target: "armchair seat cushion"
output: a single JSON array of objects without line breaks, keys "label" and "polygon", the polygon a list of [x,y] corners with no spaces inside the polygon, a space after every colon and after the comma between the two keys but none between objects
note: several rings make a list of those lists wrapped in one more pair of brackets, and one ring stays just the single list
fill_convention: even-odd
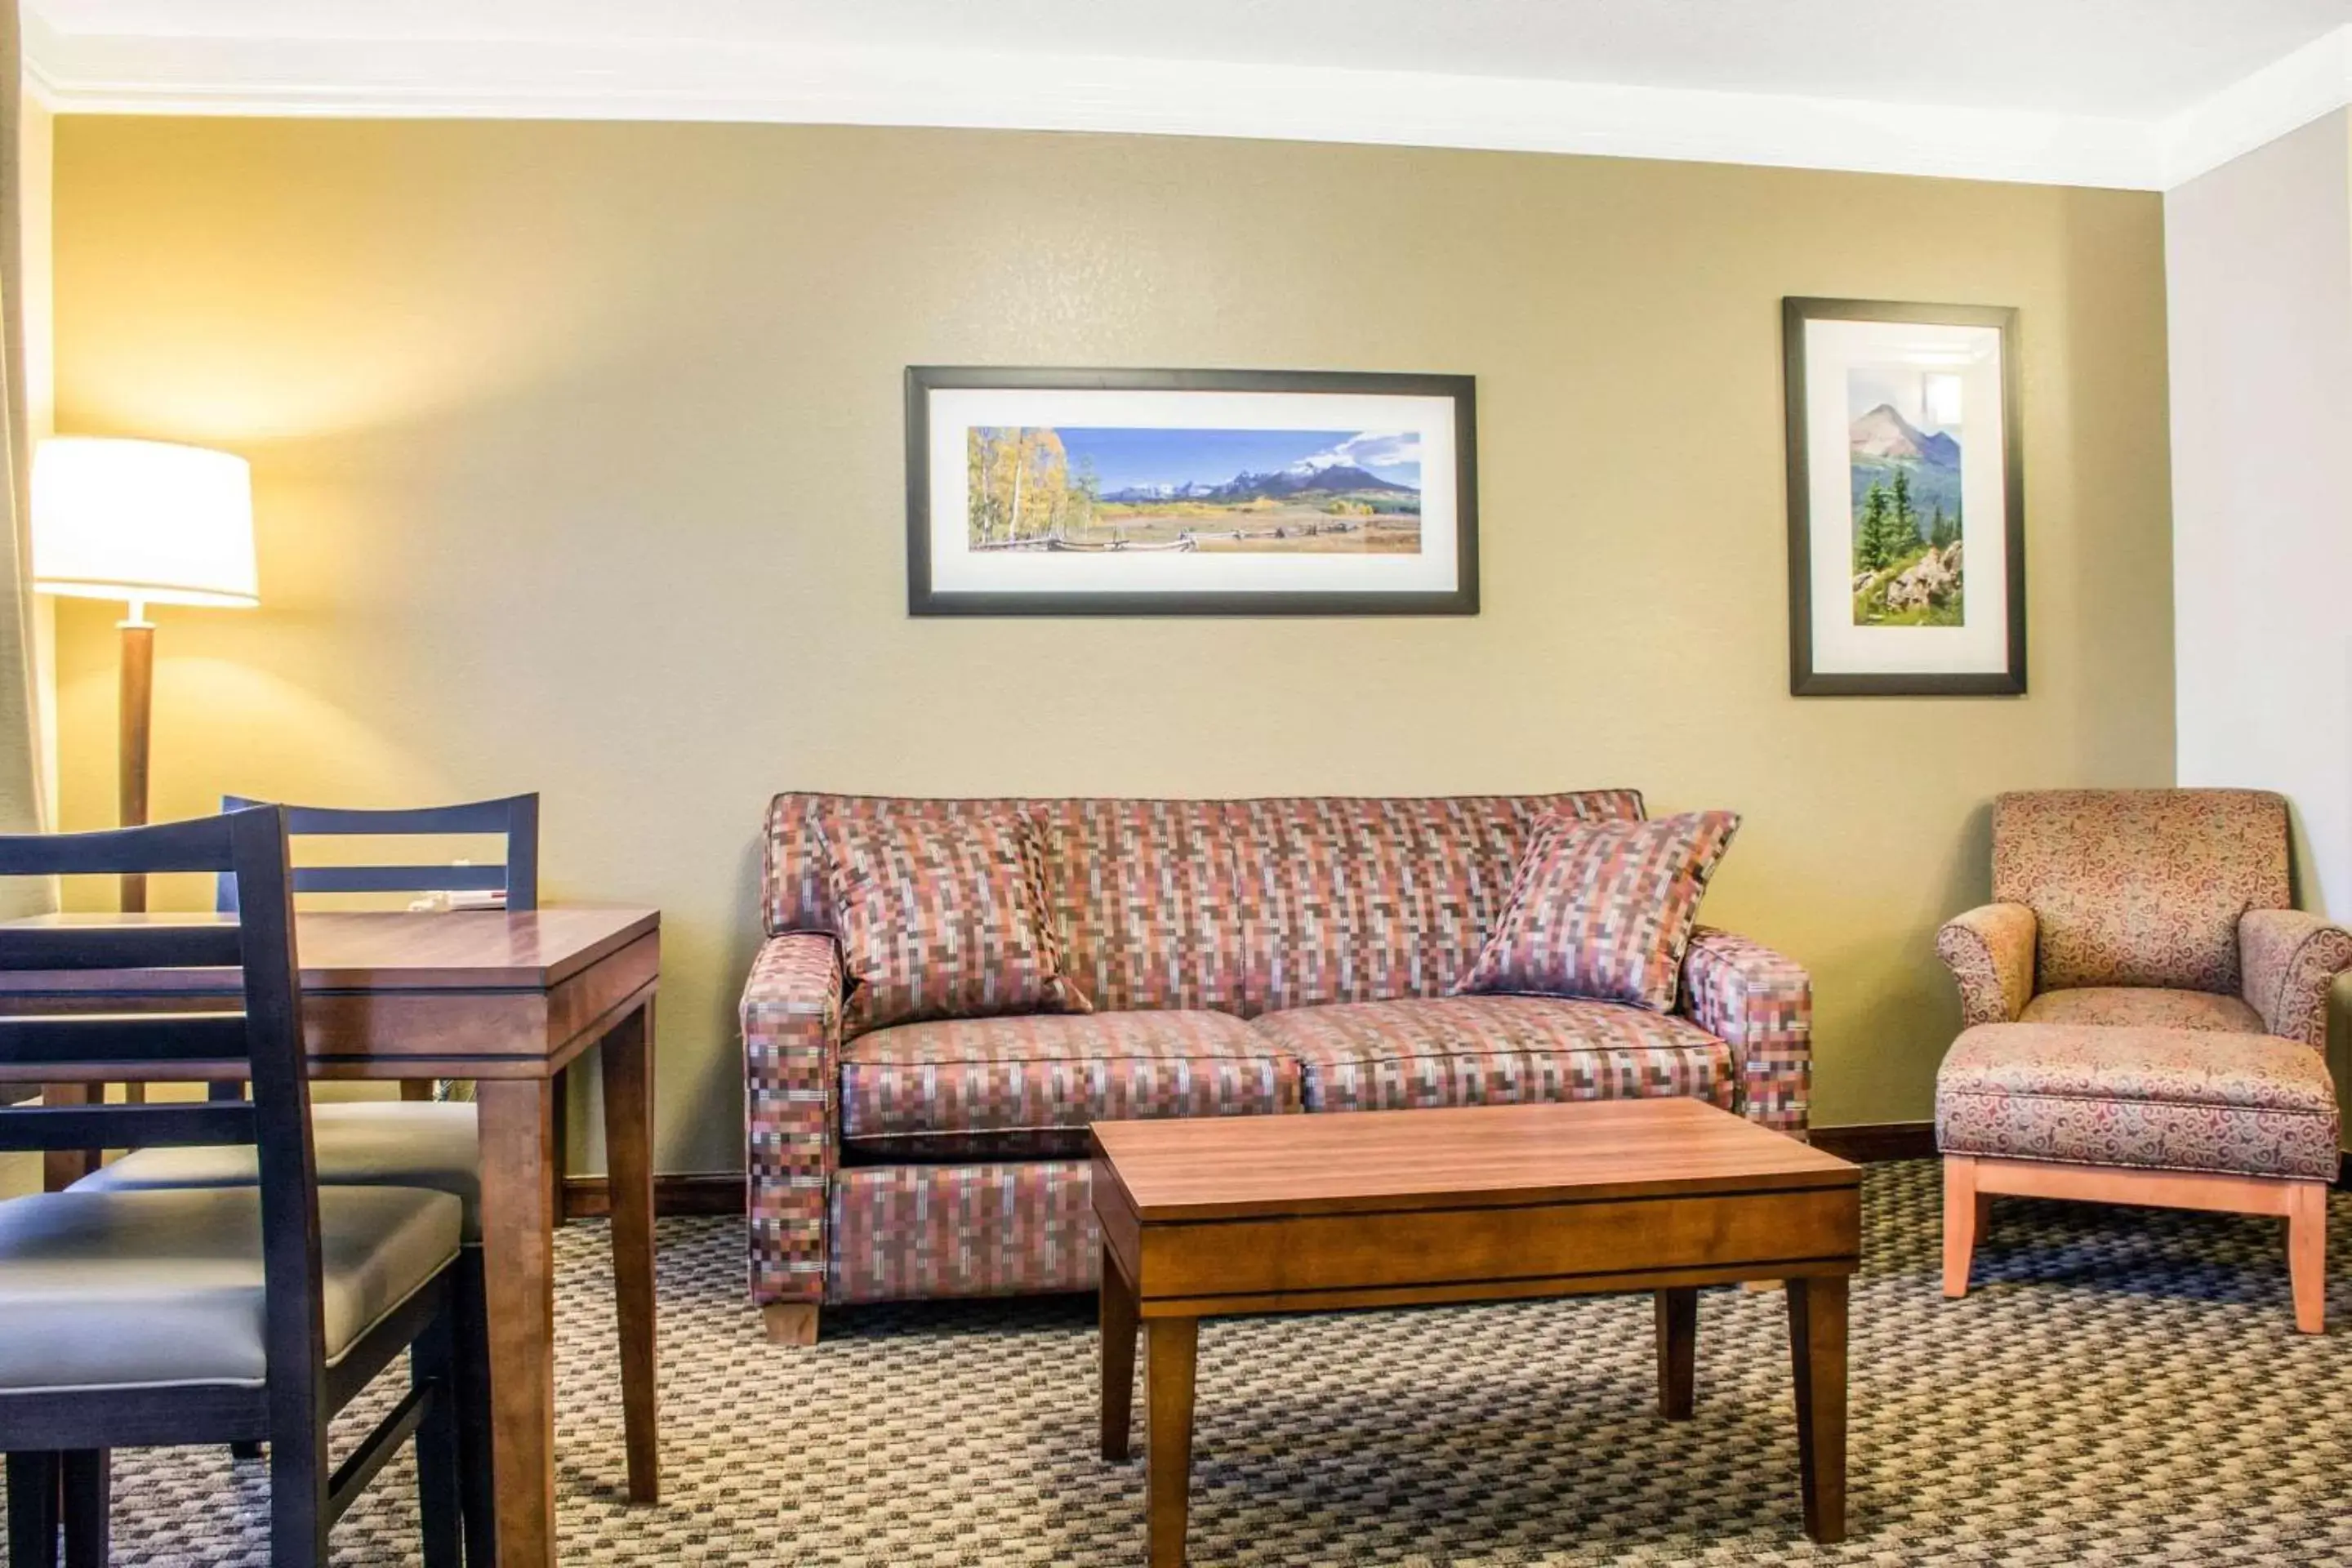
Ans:
[{"label": "armchair seat cushion", "polygon": [[2263,1019],[2255,1009],[2236,996],[2203,992],[2147,987],[2084,987],[2045,992],[2033,997],[2024,1007],[2019,1021],[2037,1025],[2135,1026],[2254,1034],[2266,1034]]},{"label": "armchair seat cushion", "polygon": [[2017,1023],[1977,1026],[1958,1037],[1938,1070],[1937,1138],[1942,1153],[2333,1181],[2336,1173],[2338,1121],[2333,1086],[2319,1051],[2273,1036],[2183,1028]]},{"label": "armchair seat cushion", "polygon": [[[323,1186],[393,1186],[422,1188],[448,1194],[460,1200],[464,1239],[469,1246],[480,1240],[478,1134],[474,1104],[357,1101],[318,1104],[312,1110],[314,1147],[319,1183]],[[110,1191],[251,1186],[257,1183],[256,1150],[249,1146],[153,1147],[127,1153],[76,1184],[76,1189]]]},{"label": "armchair seat cushion", "polygon": [[1298,1066],[1237,1016],[1210,1011],[1131,1011],[1079,1015],[1040,1015],[932,1021],[878,1030],[847,1043],[841,1054],[841,1118],[843,1151],[856,1159],[897,1161],[1083,1157],[1088,1152],[1087,1124],[1094,1120],[1281,1113],[1299,1110]]},{"label": "armchair seat cushion", "polygon": [[1307,1007],[1267,1014],[1254,1022],[1259,1036],[1298,1061],[1308,1111],[1346,1111],[1680,1095],[1730,1108],[1735,1077],[1729,1046],[1686,1018],[1625,1004],[1525,995],[1484,994]]},{"label": "armchair seat cushion", "polygon": [[[266,1327],[258,1188],[133,1192],[76,1191],[19,1197],[0,1205],[0,1390],[114,1388],[218,1384],[257,1387],[266,1380]],[[458,1255],[460,1205],[449,1194],[408,1188],[320,1188],[319,1194],[326,1355],[334,1363]]]}]

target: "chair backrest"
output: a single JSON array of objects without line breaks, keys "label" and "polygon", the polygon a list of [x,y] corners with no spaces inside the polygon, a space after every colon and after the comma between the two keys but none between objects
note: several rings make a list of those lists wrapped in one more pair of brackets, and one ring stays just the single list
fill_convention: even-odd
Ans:
[{"label": "chair backrest", "polygon": [[251,1080],[253,1100],[193,1103],[0,1107],[0,1151],[71,1150],[160,1145],[257,1145],[271,1381],[319,1376],[323,1342],[317,1190],[283,812],[261,805],[211,818],[77,835],[0,836],[0,877],[213,872],[235,882],[240,919],[188,923],[53,921],[0,926],[0,971],[77,974],[84,998],[101,973],[233,968],[241,971],[243,1010],[181,1013],[64,1011],[0,1018],[0,1077],[28,1082],[161,1078],[170,1081],[233,1076]]},{"label": "chair backrest", "polygon": [[2275,793],[2231,789],[2140,789],[2019,792],[2000,795],[1993,809],[1992,897],[2032,907],[2037,918],[2037,990],[2095,986],[2153,986],[2236,994],[2242,990],[2237,921],[2250,909],[2289,907],[2292,899],[2287,802]]},{"label": "chair backrest", "polygon": [[[508,910],[536,910],[538,902],[539,796],[533,794],[436,807],[373,809],[285,805],[287,829],[294,837],[498,835],[505,839],[503,864],[464,866],[414,862],[392,865],[296,867],[291,872],[294,893],[503,891]],[[237,910],[235,879],[225,876],[219,881],[216,907],[226,912]],[[234,811],[263,803],[247,797],[224,796],[223,811]]]}]

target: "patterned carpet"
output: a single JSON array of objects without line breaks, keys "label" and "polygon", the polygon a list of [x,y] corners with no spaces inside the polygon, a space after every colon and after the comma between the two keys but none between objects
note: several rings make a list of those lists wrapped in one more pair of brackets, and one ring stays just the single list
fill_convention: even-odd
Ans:
[{"label": "patterned carpet", "polygon": [[[1922,1163],[1874,1168],[1865,1189],[1866,1266],[1853,1300],[1852,1541],[1820,1550],[1801,1535],[1782,1296],[1717,1289],[1701,1302],[1698,1418],[1671,1426],[1654,1417],[1649,1303],[1634,1298],[1217,1323],[1202,1332],[1192,1539],[1195,1566],[1360,1563],[1435,1568],[1612,1563],[2352,1563],[2352,1272],[2339,1267],[2326,1339],[2294,1334],[2276,1222],[2002,1201],[1969,1300],[1945,1304],[1937,1294],[1937,1172]],[[665,1221],[661,1270],[667,1501],[656,1510],[626,1509],[603,1227],[577,1225],[562,1235],[562,1561],[568,1564],[986,1565],[994,1568],[1141,1563],[1144,1470],[1095,1459],[1092,1306],[1080,1300],[882,1308],[833,1314],[814,1352],[770,1349],[742,1293],[742,1240],[734,1221]],[[116,1563],[260,1567],[264,1467],[190,1450],[125,1457],[117,1489]],[[412,1478],[404,1460],[336,1531],[339,1564],[415,1562]]]}]

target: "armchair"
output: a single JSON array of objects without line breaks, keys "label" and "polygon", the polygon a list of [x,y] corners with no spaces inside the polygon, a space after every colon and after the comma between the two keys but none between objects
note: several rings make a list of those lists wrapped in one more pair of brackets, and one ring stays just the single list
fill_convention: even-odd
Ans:
[{"label": "armchair", "polygon": [[1996,1193],[2278,1215],[2288,1217],[2297,1326],[2321,1328],[2326,1188],[2337,1172],[2338,1116],[2325,1058],[2329,987],[2352,966],[2352,935],[2322,917],[2291,910],[2287,802],[2274,794],[2235,790],[2044,791],[2001,795],[1993,809],[1992,902],[1956,917],[1939,931],[1937,949],[1960,990],[1966,1026],[1937,1075],[1937,1142],[1946,1162],[1945,1295],[1965,1295],[1972,1250]]}]

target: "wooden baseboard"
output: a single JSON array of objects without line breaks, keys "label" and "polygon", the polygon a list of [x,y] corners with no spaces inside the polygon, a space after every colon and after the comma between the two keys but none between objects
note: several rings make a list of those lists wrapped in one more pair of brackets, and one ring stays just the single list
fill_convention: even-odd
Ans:
[{"label": "wooden baseboard", "polygon": [[1934,1123],[1930,1122],[1902,1122],[1811,1129],[1809,1139],[1813,1146],[1838,1157],[1860,1163],[1937,1157]]},{"label": "wooden baseboard", "polygon": [[[737,1172],[658,1175],[655,1179],[655,1204],[657,1215],[739,1215],[746,1211],[745,1177]],[[606,1217],[611,1208],[608,1183],[606,1177],[575,1175],[565,1178],[563,1192],[564,1215],[567,1219]]]}]

